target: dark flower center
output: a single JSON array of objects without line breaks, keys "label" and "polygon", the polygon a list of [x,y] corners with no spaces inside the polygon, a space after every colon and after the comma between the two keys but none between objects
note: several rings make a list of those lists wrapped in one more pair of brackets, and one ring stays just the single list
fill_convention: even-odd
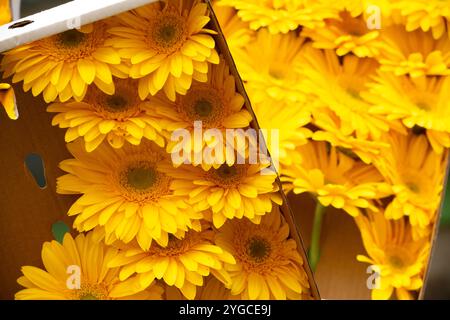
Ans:
[{"label": "dark flower center", "polygon": [[157,179],[157,175],[154,169],[142,166],[143,167],[138,167],[130,168],[127,172],[126,176],[127,180],[127,184],[133,188],[133,189],[142,191],[148,189],[154,185]]},{"label": "dark flower center", "polygon": [[206,117],[210,116],[213,110],[213,106],[211,102],[205,99],[201,99],[196,102],[194,106],[194,109],[198,116],[202,117]]},{"label": "dark flower center", "polygon": [[183,19],[175,14],[167,13],[169,14],[163,14],[150,26],[149,35],[149,39],[151,44],[153,44],[158,51],[169,53],[169,52],[173,52],[177,48],[181,46],[184,41],[185,35],[185,23]]},{"label": "dark flower center", "polygon": [[158,37],[162,40],[168,43],[170,43],[174,38],[176,34],[177,28],[176,30],[176,26],[172,25],[163,25],[158,31]]},{"label": "dark flower center", "polygon": [[269,242],[265,239],[260,237],[255,236],[248,240],[247,247],[247,253],[251,258],[257,262],[262,262],[270,255],[271,249]]},{"label": "dark flower center", "polygon": [[232,178],[236,176],[238,172],[235,166],[229,166],[225,164],[221,166],[216,170],[216,174],[221,178],[226,179]]},{"label": "dark flower center", "polygon": [[106,102],[110,111],[115,112],[120,112],[126,110],[128,106],[128,101],[122,96],[116,94],[116,95],[109,96],[106,100]]},{"label": "dark flower center", "polygon": [[389,263],[395,268],[400,269],[404,267],[404,263],[402,259],[396,256],[392,256],[390,257],[389,258]]},{"label": "dark flower center", "polygon": [[62,33],[58,35],[58,39],[60,44],[64,47],[69,48],[73,48],[79,46],[86,38],[85,34],[74,29],[73,30],[69,30]]},{"label": "dark flower center", "polygon": [[410,191],[412,191],[414,193],[420,193],[420,189],[417,185],[417,184],[409,182],[410,183],[406,183],[406,185]]}]

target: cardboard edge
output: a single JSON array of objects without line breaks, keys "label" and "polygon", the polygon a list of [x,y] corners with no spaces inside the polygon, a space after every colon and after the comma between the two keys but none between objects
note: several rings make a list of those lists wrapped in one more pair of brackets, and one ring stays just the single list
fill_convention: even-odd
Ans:
[{"label": "cardboard edge", "polygon": [[427,287],[427,282],[429,275],[430,270],[430,266],[432,262],[434,253],[436,249],[436,244],[439,232],[440,224],[442,216],[443,208],[444,208],[445,196],[446,189],[449,181],[450,165],[450,154],[448,153],[446,157],[446,167],[444,179],[443,184],[443,188],[441,194],[440,204],[437,210],[436,215],[436,221],[434,225],[430,241],[430,252],[426,264],[423,279],[423,284],[418,296],[418,300],[424,300],[425,295]]},{"label": "cardboard edge", "polygon": [[[303,267],[308,277],[311,293],[314,299],[319,300],[321,299],[317,285],[307,257],[305,248],[301,233],[296,226],[292,210],[288,204],[288,199],[282,188],[282,184],[279,178],[279,175],[277,171],[277,177],[276,182],[279,187],[279,192],[283,200],[283,204],[280,206],[280,210],[289,226],[290,230],[290,236],[297,242],[297,249],[303,260]],[[210,12],[211,22],[215,30],[219,32],[216,36],[216,44],[220,50],[220,52],[224,57],[230,68],[230,71],[234,76],[239,93],[243,95],[245,102],[245,106],[251,115],[254,128],[258,130],[260,129],[256,116],[254,112],[249,98],[246,92],[242,79],[239,74],[235,63],[230,51],[227,43],[214,12],[212,5],[211,0],[204,0],[207,4]],[[264,145],[266,145],[265,141],[263,141]],[[267,147],[264,149],[268,150]]]}]

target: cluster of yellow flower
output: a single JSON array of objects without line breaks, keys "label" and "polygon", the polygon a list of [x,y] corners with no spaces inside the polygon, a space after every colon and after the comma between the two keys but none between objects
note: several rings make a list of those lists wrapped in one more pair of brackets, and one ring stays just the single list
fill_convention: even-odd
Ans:
[{"label": "cluster of yellow flower", "polygon": [[296,194],[307,192],[316,197],[318,206],[339,208],[354,217],[369,257],[358,256],[358,260],[379,266],[382,287],[372,290],[372,299],[389,299],[395,291],[399,299],[414,298],[414,292],[422,287],[422,280],[430,250],[430,234],[435,223],[442,190],[450,138],[450,2],[437,0],[267,0],[217,0],[214,7],[261,127],[279,129],[280,147],[280,171],[285,189]]},{"label": "cluster of yellow flower", "polygon": [[217,141],[204,141],[195,135],[194,121],[201,121],[204,129],[248,128],[252,119],[225,60],[216,50],[215,31],[205,28],[210,20],[207,5],[201,1],[170,0],[151,4],[102,21],[27,44],[6,52],[1,62],[1,69],[5,78],[12,76],[12,82],[23,82],[23,90],[37,96],[41,95],[49,105],[47,111],[54,113],[53,124],[67,129],[65,137],[68,149],[74,158],[60,162],[60,168],[67,173],[57,179],[57,193],[81,195],[69,209],[68,215],[75,216],[74,227],[81,233],[74,238],[68,232],[61,243],[54,241],[44,243],[41,256],[46,270],[30,266],[22,267],[23,276],[17,281],[26,288],[16,294],[17,299],[166,299],[184,297],[188,299],[297,299],[309,297],[309,282],[295,241],[289,237],[290,230],[278,207],[282,201],[274,172],[260,174],[269,164],[238,163],[216,156],[227,161],[210,165],[174,164],[171,157],[179,146],[170,139],[177,129],[184,129],[192,139],[182,147],[184,152],[196,154]]}]

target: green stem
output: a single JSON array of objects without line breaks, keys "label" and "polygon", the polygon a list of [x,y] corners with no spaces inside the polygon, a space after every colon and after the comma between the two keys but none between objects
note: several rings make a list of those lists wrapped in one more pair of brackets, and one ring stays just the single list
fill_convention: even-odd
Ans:
[{"label": "green stem", "polygon": [[323,217],[327,208],[324,206],[317,200],[314,216],[313,226],[312,231],[311,238],[311,242],[309,252],[309,261],[312,271],[315,272],[320,256],[320,242],[322,223]]}]

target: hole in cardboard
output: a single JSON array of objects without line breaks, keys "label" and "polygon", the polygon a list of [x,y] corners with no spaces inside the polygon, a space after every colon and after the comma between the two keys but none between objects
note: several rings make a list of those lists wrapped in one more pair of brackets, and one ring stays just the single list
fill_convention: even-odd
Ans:
[{"label": "hole in cardboard", "polygon": [[30,173],[34,179],[39,188],[44,189],[47,187],[47,181],[46,179],[44,163],[42,158],[39,154],[33,153],[31,153],[26,156],[25,161],[25,165]]},{"label": "hole in cardboard", "polygon": [[29,20],[21,20],[23,21],[19,21],[14,23],[8,27],[8,29],[12,29],[19,28],[26,26],[34,22],[35,21]]}]

